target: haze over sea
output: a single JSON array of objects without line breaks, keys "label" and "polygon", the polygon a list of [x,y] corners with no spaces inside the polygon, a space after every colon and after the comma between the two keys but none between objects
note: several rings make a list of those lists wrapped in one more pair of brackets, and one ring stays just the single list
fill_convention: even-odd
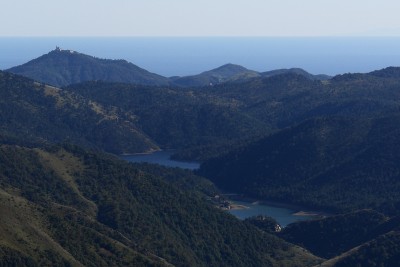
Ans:
[{"label": "haze over sea", "polygon": [[181,76],[197,74],[220,66],[227,63],[233,63],[258,71],[268,71],[273,69],[299,67],[304,69],[313,74],[324,74],[333,75],[351,72],[366,72],[390,66],[400,66],[400,37],[255,37],[109,37],[0,37],[0,69],[5,69],[22,64],[54,49],[58,46],[64,49],[69,49],[101,58],[114,59],[124,59],[150,71],[165,76]]}]

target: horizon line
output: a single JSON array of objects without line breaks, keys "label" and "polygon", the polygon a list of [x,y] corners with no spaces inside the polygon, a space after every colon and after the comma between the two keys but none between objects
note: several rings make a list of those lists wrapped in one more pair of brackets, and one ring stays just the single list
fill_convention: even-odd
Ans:
[{"label": "horizon line", "polygon": [[391,35],[247,35],[184,35],[0,35],[0,38],[400,38],[400,35]]}]

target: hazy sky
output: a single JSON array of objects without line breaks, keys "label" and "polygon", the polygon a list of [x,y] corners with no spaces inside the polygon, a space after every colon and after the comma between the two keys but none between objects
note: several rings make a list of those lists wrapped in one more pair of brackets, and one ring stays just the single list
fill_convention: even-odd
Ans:
[{"label": "hazy sky", "polygon": [[400,35],[400,0],[394,0],[0,0],[0,36],[343,36]]}]

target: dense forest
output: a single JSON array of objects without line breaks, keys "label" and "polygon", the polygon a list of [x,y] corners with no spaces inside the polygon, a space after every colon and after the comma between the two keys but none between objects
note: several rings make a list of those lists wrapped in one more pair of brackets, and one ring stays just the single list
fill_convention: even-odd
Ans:
[{"label": "dense forest", "polygon": [[[127,266],[166,266],[170,264],[178,266],[307,266],[311,263],[318,263],[317,258],[270,234],[264,234],[251,225],[243,223],[205,201],[205,198],[182,189],[153,174],[145,172],[139,167],[127,163],[112,156],[88,152],[74,146],[39,148],[31,149],[3,144],[0,148],[0,185],[1,209],[0,228],[2,239],[0,246],[0,262],[23,266]],[[174,171],[169,170],[171,176]]]},{"label": "dense forest", "polygon": [[378,212],[371,210],[361,210],[353,212],[317,220],[294,223],[285,228],[278,235],[286,240],[294,243],[306,248],[320,257],[330,259],[322,264],[323,266],[395,266],[399,263],[400,247],[399,243],[400,225],[400,216],[389,218]]},{"label": "dense forest", "polygon": [[[389,219],[382,214],[372,210],[363,210],[339,215],[317,220],[300,222],[292,224],[285,228],[278,234],[285,239],[306,248],[314,254],[324,258],[333,258],[378,236],[386,233],[376,233],[377,229],[386,224]],[[387,233],[394,229],[386,229]]]},{"label": "dense forest", "polygon": [[[323,117],[309,120],[296,126],[281,131],[228,154],[205,162],[201,167],[200,174],[210,178],[218,186],[229,191],[241,193],[257,198],[275,200],[303,205],[311,208],[324,209],[333,212],[340,212],[363,208],[374,208],[394,215],[400,213],[395,208],[399,199],[400,185],[399,180],[400,168],[397,163],[400,159],[400,119],[398,115],[369,120],[365,119],[352,119],[340,117]],[[388,210],[387,206],[392,206],[392,211]]]},{"label": "dense forest", "polygon": [[138,122],[142,130],[163,148],[178,148],[197,147],[201,146],[223,144],[232,140],[238,140],[244,137],[260,134],[268,128],[264,123],[243,113],[235,100],[210,96],[204,93],[176,88],[148,87],[133,85],[98,82],[89,82],[83,84],[75,85],[65,89],[105,105],[115,106],[133,113],[137,116]]},{"label": "dense forest", "polygon": [[204,160],[229,151],[233,148],[263,137],[279,130],[296,125],[306,120],[321,116],[342,116],[360,118],[378,117],[399,111],[400,106],[399,99],[400,93],[397,89],[400,85],[400,81],[396,78],[397,68],[390,68],[367,74],[349,74],[335,77],[329,80],[313,80],[296,73],[286,73],[269,77],[258,77],[239,83],[225,83],[214,86],[194,88],[154,87],[98,82],[92,82],[71,86],[65,89],[105,105],[115,106],[133,113],[138,117],[140,128],[162,147],[174,148],[181,150],[178,158]]},{"label": "dense forest", "polygon": [[21,76],[0,72],[0,134],[9,137],[6,139],[19,139],[28,142],[43,143],[47,142],[54,143],[67,141],[87,147],[99,149],[115,153],[138,151],[144,151],[158,148],[136,124],[136,117],[131,113],[122,111],[115,107],[105,106],[76,94],[53,87],[41,84]]}]

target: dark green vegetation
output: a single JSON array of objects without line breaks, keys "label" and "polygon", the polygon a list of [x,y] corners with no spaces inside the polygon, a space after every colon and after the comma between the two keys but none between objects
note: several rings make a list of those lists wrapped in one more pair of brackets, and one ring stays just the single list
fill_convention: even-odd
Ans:
[{"label": "dark green vegetation", "polygon": [[[222,153],[235,146],[235,142],[244,140],[248,141],[284,128],[298,124],[305,120],[319,116],[348,116],[360,118],[367,117],[374,117],[398,111],[400,106],[399,101],[400,93],[398,89],[400,82],[394,73],[399,69],[385,69],[380,73],[389,73],[386,78],[376,73],[338,76],[328,81],[310,80],[301,75],[290,73],[264,78],[255,78],[242,83],[226,83],[215,86],[192,89],[186,88],[158,88],[135,85],[112,84],[97,82],[86,83],[66,88],[104,105],[112,105],[136,114],[139,122],[141,129],[162,147],[183,148],[187,151],[183,154],[191,158],[203,159],[215,156],[216,146]],[[207,150],[212,152],[207,155]]]},{"label": "dark green vegetation", "polygon": [[[232,150],[203,164],[200,173],[210,178],[221,188],[261,199],[268,199],[300,204],[305,206],[339,212],[351,212],[346,214],[315,221],[297,223],[290,225],[279,235],[289,241],[309,249],[313,254],[329,259],[321,266],[397,266],[399,261],[400,169],[400,116],[399,112],[400,100],[400,68],[388,68],[367,74],[349,74],[335,77],[331,80],[320,83],[307,81],[299,77],[282,81],[281,86],[271,87],[264,81],[264,89],[270,88],[269,94],[259,91],[258,97],[253,100],[261,102],[248,109],[261,120],[258,114],[263,114],[272,125],[283,129],[273,134]],[[244,101],[254,101],[244,93]],[[225,96],[232,94],[226,85]],[[253,80],[248,83],[259,83],[261,89],[261,81]],[[277,102],[271,106],[270,96]],[[363,208],[374,209],[370,210],[356,211]],[[270,78],[277,81],[279,76]]]},{"label": "dark green vegetation", "polygon": [[361,246],[348,256],[338,259],[335,266],[339,267],[354,266],[358,267],[389,266],[397,266],[400,261],[400,234],[399,230],[390,232],[375,239]]},{"label": "dark green vegetation", "polygon": [[215,196],[219,191],[211,181],[203,177],[195,175],[192,171],[179,168],[171,168],[153,164],[145,163],[130,163],[133,165],[143,171],[149,174],[159,177],[184,191],[188,191],[192,194],[198,194],[203,197],[209,198],[211,196]]},{"label": "dark green vegetation", "polygon": [[231,140],[262,133],[267,128],[265,123],[249,116],[243,112],[235,99],[226,99],[209,95],[206,92],[180,89],[142,86],[97,82],[90,82],[73,86],[64,89],[104,104],[114,106],[130,112],[136,116],[138,125],[152,140],[163,148],[178,148],[193,147],[211,144],[216,145]]},{"label": "dark green vegetation", "polygon": [[245,219],[244,222],[247,223],[251,224],[264,231],[268,233],[275,233],[279,231],[280,229],[280,227],[276,220],[274,218],[266,216],[258,215],[259,216],[255,216],[248,218]]},{"label": "dark green vegetation", "polygon": [[[167,182],[154,174],[158,171],[153,169],[153,174],[143,171],[139,165],[135,166],[109,156],[86,152],[74,146],[31,149],[3,144],[0,148],[0,236],[0,262],[6,266],[200,266],[306,266],[317,263],[316,258],[274,236],[261,232],[254,227],[239,221],[232,216],[217,209],[196,194],[190,194]],[[169,169],[169,173],[164,175],[173,175],[173,171]]]},{"label": "dark green vegetation", "polygon": [[286,240],[306,248],[314,254],[324,258],[333,258],[376,237],[374,231],[387,222],[388,218],[377,212],[370,210],[362,210],[356,212],[334,216],[323,219],[294,223],[283,229],[279,235]]},{"label": "dark green vegetation", "polygon": [[57,86],[63,86],[86,81],[98,80],[119,82],[143,84],[146,85],[168,85],[170,81],[166,78],[161,76],[147,71],[135,65],[124,60],[112,60],[100,59],[73,51],[67,50],[62,50],[58,48],[49,53],[22,65],[6,70],[9,72],[25,76],[50,85]]},{"label": "dark green vegetation", "polygon": [[[256,198],[276,200],[304,205],[312,208],[327,209],[331,211],[348,211],[361,208],[372,208],[385,211],[389,203],[396,204],[400,198],[400,167],[398,163],[400,159],[400,115],[391,116],[375,119],[322,118],[312,119],[291,128],[286,129],[222,157],[211,160],[203,164],[200,173],[211,178],[219,186],[229,191],[244,193]],[[391,212],[397,215],[400,211],[393,208]]]},{"label": "dark green vegetation", "polygon": [[241,85],[222,85],[213,92],[224,98],[238,96],[237,100],[246,103],[245,112],[251,116],[270,125],[272,129],[284,129],[271,135],[243,146],[203,164],[201,173],[210,178],[221,188],[259,198],[271,199],[338,211],[347,211],[359,208],[376,208],[385,212],[397,213],[399,206],[399,179],[400,168],[397,163],[400,156],[399,122],[400,92],[399,68],[389,68],[366,74],[349,74],[335,77],[328,81],[311,81],[300,76],[292,75],[276,76],[266,79],[256,79]]},{"label": "dark green vegetation", "polygon": [[332,258],[326,262],[321,266],[396,266],[399,261],[400,245],[399,241],[400,229],[400,217],[395,217],[390,219],[381,214],[371,210],[362,210],[355,212],[335,216],[313,221],[294,223],[285,228],[279,235],[286,240],[294,243],[306,248],[314,254],[324,258]]},{"label": "dark green vegetation", "polygon": [[26,144],[30,143],[61,142],[66,141],[92,148],[96,148],[116,153],[150,150],[158,147],[135,125],[136,121],[135,116],[128,112],[124,112],[114,107],[102,105],[94,101],[86,99],[79,95],[53,87],[37,83],[29,79],[16,75],[0,72],[0,138],[7,142],[21,140]]}]

